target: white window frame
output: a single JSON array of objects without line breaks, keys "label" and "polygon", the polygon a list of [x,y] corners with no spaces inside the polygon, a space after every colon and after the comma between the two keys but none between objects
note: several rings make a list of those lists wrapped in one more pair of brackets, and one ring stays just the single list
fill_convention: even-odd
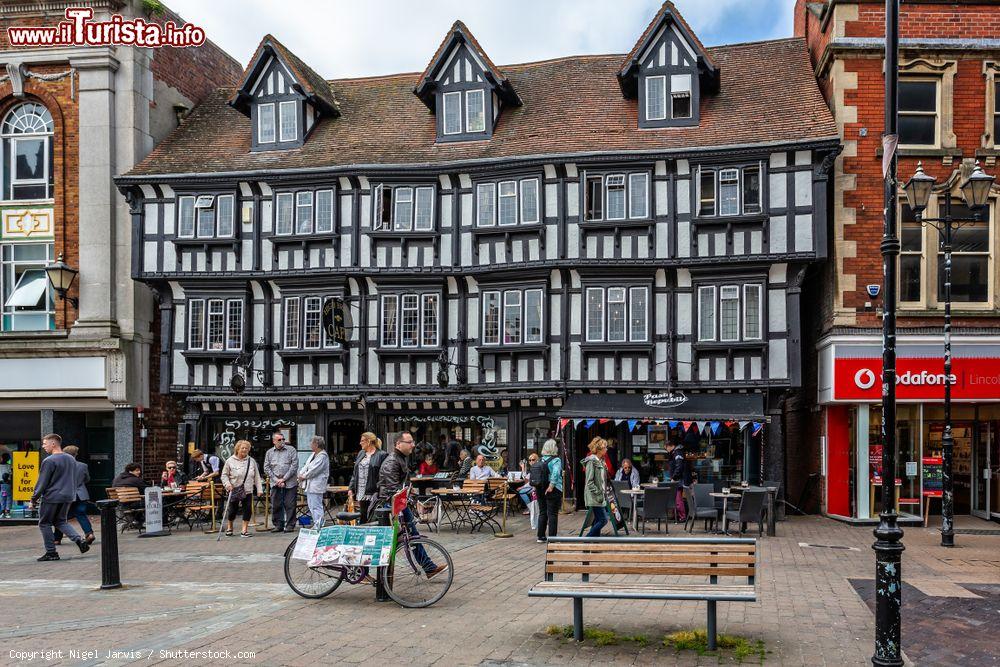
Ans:
[{"label": "white window frame", "polygon": [[[277,111],[273,102],[258,104],[257,109],[257,118],[258,122],[257,133],[257,144],[271,144],[275,143],[278,135],[277,126]],[[268,110],[270,114],[270,127],[266,128],[264,122],[265,115],[264,110]],[[265,129],[269,129],[269,135],[264,134]],[[264,138],[268,136],[271,138]]]},{"label": "white window frame", "polygon": [[[717,170],[713,168],[704,168],[699,166],[698,173],[697,190],[698,194],[697,201],[697,213],[698,217],[716,217],[718,210],[718,193]],[[705,199],[703,191],[703,182],[704,178],[709,172],[712,176],[713,194],[711,199]],[[703,213],[703,204],[711,200],[711,212]]]},{"label": "white window frame", "polygon": [[[380,300],[381,304],[380,323],[380,346],[388,348],[396,348],[400,346],[400,294],[382,294]],[[391,300],[394,304],[395,321],[391,329],[386,326],[386,304]],[[393,336],[393,342],[387,342],[386,333],[391,333]]]},{"label": "white window frame", "polygon": [[[218,195],[215,200],[216,221],[215,232],[216,238],[230,238],[234,236],[235,232],[235,195]],[[221,233],[223,221],[224,223],[222,202],[229,202],[229,212],[227,224],[228,224],[228,233]]]},{"label": "white window frame", "polygon": [[[498,214],[497,207],[497,183],[490,182],[477,184],[476,207],[477,211],[476,215],[477,221],[477,227],[496,227]],[[488,200],[491,204],[491,214],[488,220],[484,222],[483,215],[484,207],[482,206],[484,193],[487,195]]]},{"label": "white window frame", "polygon": [[[502,339],[503,313],[501,292],[498,290],[487,290],[482,293],[481,318],[483,335],[482,340],[484,346],[500,346]],[[496,310],[496,325],[492,327],[488,326],[487,318],[488,308],[488,298],[494,299]],[[489,333],[490,338],[486,338]]]},{"label": "white window frame", "polygon": [[[521,290],[504,290],[503,295],[502,317],[501,328],[501,343],[504,345],[521,345],[524,339],[523,330],[524,325],[523,296]],[[515,309],[518,324],[516,331],[517,340],[508,341],[506,338],[508,331],[508,310]]]},{"label": "white window frame", "polygon": [[[497,225],[503,227],[515,226],[518,224],[519,216],[518,183],[513,180],[504,180],[496,183],[496,193],[497,199],[496,208],[496,215]],[[510,221],[504,222],[502,211],[502,207],[505,203],[509,211],[512,211],[513,215]],[[504,188],[510,189],[508,193],[504,194]]]},{"label": "white window frame", "polygon": [[[372,205],[372,227],[373,231],[385,231],[387,223],[391,227],[391,216],[389,221],[382,220],[383,206],[383,199],[385,195],[385,188],[384,184],[378,184],[373,188]],[[391,198],[391,187],[389,189]]]},{"label": "white window frame", "polygon": [[[649,295],[649,288],[646,286],[634,286],[629,288],[628,293],[628,299],[627,320],[626,324],[628,339],[630,342],[641,343],[649,342],[649,306],[650,302]],[[636,309],[634,298],[636,294],[644,294],[643,321],[643,331],[642,338],[638,339],[633,335],[632,326],[633,315]]]},{"label": "white window frame", "polygon": [[[605,301],[604,308],[606,320],[605,327],[605,342],[614,343],[621,343],[628,342],[629,338],[629,310],[628,291],[625,286],[611,286],[605,289]],[[621,337],[612,338],[611,316],[612,304],[621,304],[622,320],[621,333]]]},{"label": "white window frame", "polygon": [[[465,91],[465,132],[470,134],[475,133],[486,133],[487,121],[485,114],[485,106],[486,92],[484,88]],[[472,96],[478,94],[480,99],[478,112],[482,121],[482,127],[478,127],[474,128],[472,124],[473,113],[475,110],[472,103]]]},{"label": "white window frame", "polygon": [[[420,348],[435,348],[439,346],[440,336],[440,311],[441,299],[439,294],[435,293],[425,293],[420,295],[419,303],[420,313],[418,339]],[[433,300],[434,306],[433,318],[434,324],[434,338],[432,342],[428,342],[426,336],[428,328],[427,323],[427,304]]]},{"label": "white window frame", "polygon": [[[539,179],[535,178],[527,178],[521,180],[519,184],[519,192],[520,200],[518,208],[522,224],[535,224],[540,222],[540,194]],[[526,210],[523,203],[526,201],[525,194],[525,188],[529,185],[534,186],[534,202],[535,204],[533,212],[529,208],[527,211],[531,216],[530,220],[525,214]]]},{"label": "white window frame", "polygon": [[[392,187],[393,201],[393,205],[392,214],[394,231],[412,231],[413,227],[415,207],[413,187],[409,186]],[[400,220],[399,209],[400,204],[409,204],[409,220],[405,222],[406,226],[404,227],[404,221]],[[408,201],[400,201],[400,195],[405,192],[409,196]]]},{"label": "white window frame", "polygon": [[[670,101],[670,115],[672,119],[688,119],[692,118],[694,114],[693,103],[693,76],[689,73],[684,74],[675,74],[671,75]],[[689,100],[689,113],[685,116],[680,116],[674,115],[673,100],[678,97],[686,96]],[[682,81],[686,78],[686,85],[679,89],[677,84]]]},{"label": "white window frame", "polygon": [[[301,331],[302,349],[314,350],[323,348],[324,339],[322,321],[322,312],[324,300],[321,296],[310,295],[303,298],[302,303],[302,322]],[[310,322],[309,324],[310,315],[314,315],[318,334],[314,343],[310,343],[309,330]]]},{"label": "white window frame", "polygon": [[[194,196],[182,196],[178,198],[177,238],[195,238],[197,220]],[[190,213],[190,233],[185,233],[184,228],[185,225],[184,218],[186,207]]]},{"label": "white window frame", "polygon": [[[243,349],[244,317],[244,303],[243,299],[229,299],[226,301],[225,318],[225,349],[228,351],[239,351]],[[233,345],[230,344],[231,325],[233,324],[234,310],[238,310],[239,316],[237,320],[238,324],[238,334],[236,337],[237,344]]]},{"label": "white window frame", "polygon": [[[733,217],[741,215],[742,209],[742,176],[740,168],[732,167],[721,168],[716,171],[716,203],[715,208],[718,217]],[[723,211],[723,202],[722,191],[724,175],[733,175],[735,180],[731,181],[727,179],[726,188],[734,184],[736,194],[735,213],[727,213]]]},{"label": "white window frame", "polygon": [[[459,90],[458,92],[448,92],[443,94],[442,99],[442,133],[445,135],[451,135],[462,134],[462,122],[463,112],[462,107],[463,101],[462,94]],[[449,132],[448,119],[448,113],[449,99],[458,104],[456,111],[457,117],[457,129],[452,128]]]},{"label": "white window frame", "polygon": [[[309,235],[313,233],[314,200],[312,191],[296,191],[295,196],[294,229],[294,235]],[[308,217],[302,213],[304,209],[308,209]],[[303,219],[307,217],[304,226]]]},{"label": "white window frame", "polygon": [[[220,298],[206,299],[205,334],[205,349],[209,351],[225,351],[226,347],[227,330],[226,307],[225,300]],[[219,347],[214,347],[212,342],[213,324],[213,318],[217,318],[220,323],[221,340]],[[213,310],[215,306],[219,306],[217,312]]]},{"label": "white window frame", "polygon": [[[400,294],[399,307],[399,346],[402,348],[419,348],[422,340],[422,301],[420,293],[405,293]],[[404,338],[404,327],[405,317],[407,312],[415,312],[415,318],[414,343],[408,344]],[[412,305],[407,304],[408,300]]]},{"label": "white window frame", "polygon": [[[540,288],[525,289],[522,299],[523,307],[522,321],[524,328],[524,333],[522,339],[525,344],[540,344],[544,342],[545,328],[545,305],[544,290]],[[538,305],[538,332],[537,337],[529,333],[529,319],[528,315],[529,311],[528,307],[529,301],[533,295],[537,295]]]},{"label": "white window frame", "polygon": [[[283,143],[295,141],[298,139],[298,102],[293,100],[291,101],[283,101],[278,104],[279,134],[279,141]],[[290,106],[292,108],[291,125],[287,129],[290,131],[286,133],[286,125],[283,110]]]},{"label": "white window frame", "polygon": [[[205,331],[206,331],[206,308],[205,299],[188,299],[188,341],[187,349],[192,350],[202,350],[206,349]],[[194,315],[194,303],[199,303],[201,312],[197,320]],[[192,343],[196,333],[200,336],[200,344],[196,345]]]},{"label": "white window frame", "polygon": [[[626,206],[629,219],[645,219],[649,217],[650,202],[649,191],[649,176],[647,172],[633,172],[628,174],[627,185],[628,192]],[[644,202],[644,211],[640,214],[633,214],[633,201],[634,193],[637,188],[632,186],[635,179],[642,179],[641,187],[643,192]]]},{"label": "white window frame", "polygon": [[[740,199],[740,210],[743,215],[758,215],[763,213],[763,165],[759,163],[756,165],[746,165],[740,169],[740,183],[739,187]],[[745,196],[747,180],[746,175],[748,171],[756,171],[758,184],[757,195],[756,210],[748,210],[748,203]]]},{"label": "white window frame", "polygon": [[943,82],[941,77],[912,75],[902,75],[898,78],[900,83],[912,82],[917,83],[933,83],[935,87],[935,108],[933,112],[901,110],[897,111],[900,117],[907,116],[919,116],[926,117],[931,115],[934,119],[934,142],[930,144],[903,144],[900,136],[900,147],[907,147],[919,149],[933,149],[941,147],[942,95]]},{"label": "white window frame", "polygon": [[[42,199],[47,199],[51,197],[49,183],[51,152],[50,134],[19,134],[6,136],[11,146],[8,166],[10,177],[9,192],[12,201],[25,201],[29,198],[13,198],[14,187],[31,186],[44,186],[46,193]],[[17,144],[22,141],[27,142],[34,142],[41,141],[43,145],[43,174],[41,178],[21,179],[16,178],[16,168]]]},{"label": "white window frame", "polygon": [[[628,198],[626,176],[624,173],[613,173],[604,175],[604,219],[608,221],[618,221],[627,219],[628,213]],[[611,217],[611,209],[610,205],[612,188],[614,188],[616,192],[620,191],[622,200],[622,213],[620,217]]]},{"label": "white window frame", "polygon": [[[748,341],[759,341],[763,339],[763,330],[764,326],[763,317],[763,285],[759,283],[745,283],[743,287],[742,320],[742,328],[743,340]],[[756,296],[757,308],[757,335],[753,336],[749,335],[748,316],[748,306],[751,302],[751,292],[756,290],[757,294]]]},{"label": "white window frame", "polygon": [[[412,231],[433,231],[434,227],[434,220],[436,192],[434,186],[422,186],[414,188],[413,215],[413,220]],[[429,208],[426,218],[426,224],[420,224],[420,212],[422,199],[423,199]]]},{"label": "white window frame", "polygon": [[[587,287],[584,292],[585,336],[586,342],[590,342],[599,343],[604,342],[605,336],[607,313],[605,306],[605,291],[603,287]],[[590,294],[595,292],[600,294],[599,305],[601,309],[600,317],[597,320],[600,326],[600,330],[597,336],[592,335],[591,324],[592,320],[590,311],[591,305]]]},{"label": "white window frame", "polygon": [[[718,319],[718,340],[721,342],[739,342],[741,339],[741,328],[740,324],[741,314],[741,302],[739,285],[723,285],[719,287],[719,300],[717,305]],[[736,330],[734,336],[728,338],[725,334],[723,323],[724,311],[724,303],[735,301],[735,313],[736,311],[735,324]]]},{"label": "white window frame", "polygon": [[[284,326],[283,345],[284,349],[300,349],[302,344],[301,319],[302,315],[301,302],[301,297],[297,296],[286,297],[284,301]],[[295,339],[290,341],[292,333],[294,333]],[[293,315],[291,306],[295,306]],[[294,325],[294,332],[291,330]]]},{"label": "white window frame", "polygon": [[[699,286],[697,290],[697,303],[698,307],[697,314],[698,342],[712,342],[716,341],[718,309],[716,301],[716,288],[713,284],[708,286]],[[711,317],[706,320],[703,316],[704,301],[702,294],[708,294],[712,297],[709,300],[712,310]],[[706,333],[703,329],[703,325],[706,321],[710,323],[711,331]]]},{"label": "white window frame", "polygon": [[[645,112],[647,121],[658,121],[667,119],[667,87],[665,75],[657,75],[655,76],[647,76],[645,79]],[[663,111],[662,114],[654,116],[650,112],[650,101],[652,97],[650,85],[653,80],[662,82],[661,88],[662,94],[659,102]]]},{"label": "white window frame", "polygon": [[[289,236],[294,235],[296,222],[296,204],[293,192],[280,192],[275,195],[274,232],[276,236]],[[283,209],[283,202],[289,203],[286,209],[289,215],[287,231],[282,231],[282,226],[281,213]]]},{"label": "white window frame", "polygon": [[[316,233],[332,233],[335,227],[334,192],[332,189],[323,189],[315,192],[314,211],[314,228]],[[329,196],[329,214],[321,219],[320,214],[320,198]]]}]

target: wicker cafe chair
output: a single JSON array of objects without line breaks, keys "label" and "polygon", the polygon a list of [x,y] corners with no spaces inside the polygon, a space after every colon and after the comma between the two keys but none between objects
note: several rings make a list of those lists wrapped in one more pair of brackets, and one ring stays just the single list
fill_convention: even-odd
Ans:
[{"label": "wicker cafe chair", "polygon": [[687,492],[689,507],[686,525],[688,532],[693,532],[694,523],[701,518],[705,521],[705,531],[708,532],[710,525],[714,526],[718,520],[719,512],[715,506],[715,499],[710,495],[713,491],[713,486],[709,484],[694,484]]},{"label": "wicker cafe chair", "polygon": [[760,487],[750,487],[743,492],[739,509],[726,511],[725,522],[738,522],[740,527],[740,536],[742,536],[749,522],[757,523],[759,536],[763,536],[763,519],[766,490]]},{"label": "wicker cafe chair", "polygon": [[676,498],[676,492],[671,488],[658,488],[646,488],[643,495],[643,502],[642,507],[638,509],[642,525],[642,533],[645,534],[645,525],[647,520],[656,519],[658,532],[660,530],[661,520],[666,527],[666,532],[669,533],[669,518],[671,510],[675,510]]}]

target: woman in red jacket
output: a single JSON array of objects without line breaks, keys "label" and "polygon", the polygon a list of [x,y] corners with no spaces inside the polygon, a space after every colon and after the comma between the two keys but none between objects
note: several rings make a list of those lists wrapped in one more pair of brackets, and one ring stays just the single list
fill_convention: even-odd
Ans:
[{"label": "woman in red jacket", "polygon": [[435,463],[433,453],[429,453],[419,467],[418,472],[419,476],[433,476],[439,472],[438,466]]}]

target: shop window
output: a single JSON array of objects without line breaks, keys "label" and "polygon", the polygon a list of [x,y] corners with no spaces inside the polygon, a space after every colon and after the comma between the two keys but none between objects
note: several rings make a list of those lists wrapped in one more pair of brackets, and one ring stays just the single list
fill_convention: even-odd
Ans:
[{"label": "shop window", "polygon": [[498,226],[514,226],[520,224],[532,224],[540,222],[539,197],[539,178],[526,178],[519,181],[511,180],[476,184],[476,226],[482,228]]},{"label": "shop window", "polygon": [[53,247],[52,243],[38,243],[22,244],[0,244],[0,255],[2,259],[2,269],[0,273],[0,284],[3,300],[2,331],[38,331],[55,329],[54,317],[55,309],[54,299],[44,267],[52,261]]},{"label": "shop window", "polygon": [[586,310],[585,321],[587,342],[626,342],[641,343],[648,342],[648,287],[609,286],[611,287],[587,287],[586,292]]},{"label": "shop window", "polygon": [[35,200],[52,198],[53,174],[52,140],[54,125],[50,113],[43,105],[33,102],[27,102],[16,106],[7,113],[0,125],[0,140],[2,144],[2,162],[0,172],[3,176],[3,187],[1,199],[14,200]]},{"label": "shop window", "polygon": [[405,293],[382,295],[381,342],[382,347],[425,348],[435,348],[439,346],[440,295],[431,293]]},{"label": "shop window", "polygon": [[482,293],[482,314],[483,332],[482,337],[483,345],[513,345],[538,343],[542,342],[542,289],[529,289],[525,290],[513,289],[511,290],[487,290]]},{"label": "shop window", "polygon": [[380,184],[375,187],[373,195],[373,231],[394,231],[398,232],[421,231],[432,231],[434,227],[434,210],[435,188],[431,186],[389,186]]},{"label": "shop window", "polygon": [[900,145],[911,146],[935,146],[938,142],[938,82],[933,80],[901,78],[899,82],[899,103],[898,128]]}]

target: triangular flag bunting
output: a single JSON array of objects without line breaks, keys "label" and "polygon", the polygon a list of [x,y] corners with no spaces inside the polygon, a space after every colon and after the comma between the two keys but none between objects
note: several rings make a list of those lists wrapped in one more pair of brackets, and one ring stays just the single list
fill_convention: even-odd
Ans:
[{"label": "triangular flag bunting", "polygon": [[717,435],[719,431],[721,426],[721,422],[711,422],[710,426],[713,435]]},{"label": "triangular flag bunting", "polygon": [[668,422],[669,427],[673,429],[673,428],[677,428],[680,423],[681,422],[674,420],[672,420]]},{"label": "triangular flag bunting", "polygon": [[753,431],[753,435],[757,435],[759,433],[763,430],[764,424],[761,422],[754,422]]},{"label": "triangular flag bunting", "polygon": [[746,428],[751,422],[747,421],[739,421],[739,426],[740,430],[742,430]]},{"label": "triangular flag bunting", "polygon": [[560,420],[560,428],[563,428],[569,423],[570,419],[566,418],[564,418]]},{"label": "triangular flag bunting", "polygon": [[696,421],[695,424],[697,427],[699,435],[703,433],[707,422],[705,421]]},{"label": "triangular flag bunting", "polygon": [[593,426],[597,421],[596,419],[589,419],[584,421],[584,424],[585,428],[589,428]]},{"label": "triangular flag bunting", "polygon": [[628,429],[630,432],[635,429],[635,428],[637,424],[637,420],[633,419],[627,420],[628,422]]},{"label": "triangular flag bunting", "polygon": [[685,432],[689,430],[693,422],[689,421],[682,421],[682,425],[684,429]]},{"label": "triangular flag bunting", "polygon": [[736,423],[736,422],[731,420],[724,422],[724,423],[726,427],[731,429]]},{"label": "triangular flag bunting", "polygon": [[607,418],[602,418],[597,421],[601,424],[604,424],[610,422],[611,420]]}]

